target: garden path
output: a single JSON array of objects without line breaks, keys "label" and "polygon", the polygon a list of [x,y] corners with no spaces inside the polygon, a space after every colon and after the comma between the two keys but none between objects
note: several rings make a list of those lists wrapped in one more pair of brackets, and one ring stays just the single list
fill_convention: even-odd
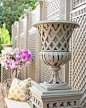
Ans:
[{"label": "garden path", "polygon": [[1,82],[0,85],[0,108],[4,108],[4,104],[3,97],[1,93]]}]

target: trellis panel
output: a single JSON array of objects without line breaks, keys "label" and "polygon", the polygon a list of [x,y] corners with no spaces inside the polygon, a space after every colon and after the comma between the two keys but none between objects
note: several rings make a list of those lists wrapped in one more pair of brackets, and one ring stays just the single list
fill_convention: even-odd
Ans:
[{"label": "trellis panel", "polygon": [[31,53],[32,57],[31,57],[33,61],[33,62],[30,63],[27,68],[27,77],[29,77],[33,79],[34,80],[36,80],[36,29],[34,29],[32,25],[36,22],[36,15],[37,11],[36,13],[37,10],[36,9],[34,10],[33,11],[29,13],[29,17],[28,26],[29,24],[28,29],[28,49]]},{"label": "trellis panel", "polygon": [[15,25],[14,30],[15,32],[16,30],[14,37],[18,36],[17,35],[17,25]]},{"label": "trellis panel", "polygon": [[84,4],[86,4],[86,0],[73,0],[73,8],[76,8]]},{"label": "trellis panel", "polygon": [[15,38],[15,49],[17,46],[17,40]]},{"label": "trellis panel", "polygon": [[27,69],[27,76],[33,79],[34,80],[36,80],[36,31],[34,32],[32,31],[31,33],[29,30],[28,41],[28,49],[31,53],[32,57],[31,57],[33,60],[34,61],[30,63]]},{"label": "trellis panel", "polygon": [[86,91],[86,5],[82,6],[72,11],[71,16],[71,20],[74,21],[78,22],[80,26],[80,27],[75,30],[74,31],[72,36],[71,45],[71,51],[72,55],[70,72],[71,76],[70,78],[70,82],[72,86],[81,90],[84,92],[84,95],[82,96],[81,103],[83,107],[84,108],[86,108],[86,93],[85,95]]},{"label": "trellis panel", "polygon": [[21,37],[20,38],[20,48],[23,49],[24,49],[24,43],[25,45],[24,40],[24,36],[23,36]]},{"label": "trellis panel", "polygon": [[26,23],[26,18],[22,19],[20,21],[20,35],[25,31]]},{"label": "trellis panel", "polygon": [[[20,36],[20,48],[23,49],[24,49],[25,41],[24,40],[24,36]],[[20,74],[20,78],[23,79],[24,79],[24,68],[22,68]]]},{"label": "trellis panel", "polygon": [[44,20],[55,20],[59,19],[59,0],[45,0],[44,11]]},{"label": "trellis panel", "polygon": [[[58,20],[59,18],[59,0],[46,0],[44,4],[44,20]],[[41,67],[42,73],[42,77],[41,75],[42,79],[42,82],[46,80],[46,81],[50,81],[49,80],[51,76],[51,70],[49,69],[49,65],[48,67],[45,63],[42,62]]]},{"label": "trellis panel", "polygon": [[4,67],[0,67],[2,68],[2,72],[3,76],[2,74],[3,78],[2,77],[3,82],[2,83],[6,80],[11,78],[11,69],[9,67],[7,71]]},{"label": "trellis panel", "polygon": [[36,16],[37,18],[36,13],[37,10],[36,9],[34,10],[30,13],[30,18],[29,16],[30,20],[29,18],[30,22],[29,23],[29,29],[28,27],[29,31],[31,29],[33,24],[36,23]]}]

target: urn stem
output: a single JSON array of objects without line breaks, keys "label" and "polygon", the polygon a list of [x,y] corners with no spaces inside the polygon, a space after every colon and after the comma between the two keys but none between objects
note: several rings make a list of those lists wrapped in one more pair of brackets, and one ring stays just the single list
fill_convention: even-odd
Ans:
[{"label": "urn stem", "polygon": [[49,83],[54,84],[62,84],[62,82],[59,77],[59,72],[58,71],[62,68],[60,67],[50,67],[48,68],[52,71],[51,80],[50,79]]}]

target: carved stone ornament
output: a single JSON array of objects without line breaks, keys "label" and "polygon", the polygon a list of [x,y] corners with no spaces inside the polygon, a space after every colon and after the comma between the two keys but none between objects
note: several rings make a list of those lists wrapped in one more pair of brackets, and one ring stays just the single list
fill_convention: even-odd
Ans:
[{"label": "carved stone ornament", "polygon": [[69,51],[69,40],[74,29],[75,28],[79,26],[76,22],[66,21],[65,20],[61,21],[60,20],[54,21],[55,20],[51,21],[41,21],[33,25],[33,26],[37,27],[38,30],[41,37],[41,52],[39,54],[40,58],[45,64],[49,65],[49,69],[53,70],[52,71],[51,80],[47,82],[41,83],[41,86],[44,88],[48,90],[61,89],[70,89],[71,87],[67,85],[67,83],[61,81],[59,78],[58,71],[62,68],[59,66],[63,65],[68,62],[71,58],[71,53]]}]

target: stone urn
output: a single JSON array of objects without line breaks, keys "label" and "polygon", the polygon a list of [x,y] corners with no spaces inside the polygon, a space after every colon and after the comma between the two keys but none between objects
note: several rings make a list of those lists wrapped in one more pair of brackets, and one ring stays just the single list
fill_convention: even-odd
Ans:
[{"label": "stone urn", "polygon": [[39,54],[41,60],[47,65],[48,65],[50,70],[52,70],[52,73],[50,81],[42,83],[40,85],[47,90],[51,90],[64,89],[70,89],[71,87],[67,85],[67,83],[60,80],[58,71],[61,69],[61,66],[68,62],[71,58],[71,53],[69,51],[69,40],[74,29],[75,28],[79,26],[76,22],[67,21],[63,20],[64,21],[59,20],[55,20],[51,21],[42,21],[38,22],[32,26],[37,27],[38,30],[41,37],[41,52]]},{"label": "stone urn", "polygon": [[10,44],[2,44],[1,45],[3,48],[4,51],[6,47],[7,48],[14,46]]}]

